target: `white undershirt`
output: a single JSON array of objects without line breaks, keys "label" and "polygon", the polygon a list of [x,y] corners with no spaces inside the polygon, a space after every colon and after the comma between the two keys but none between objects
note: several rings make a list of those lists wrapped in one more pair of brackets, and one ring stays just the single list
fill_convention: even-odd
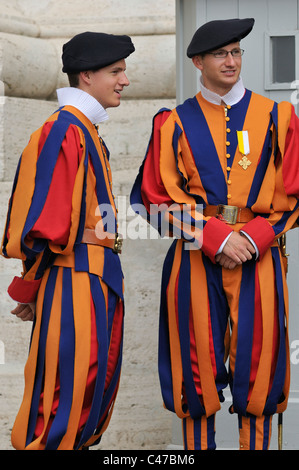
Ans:
[{"label": "white undershirt", "polygon": [[66,87],[64,88],[57,89],[58,102],[60,106],[72,106],[76,108],[80,111],[94,124],[98,124],[109,119],[109,117],[106,111],[100,103],[92,96],[86,92],[78,88],[72,87]]}]

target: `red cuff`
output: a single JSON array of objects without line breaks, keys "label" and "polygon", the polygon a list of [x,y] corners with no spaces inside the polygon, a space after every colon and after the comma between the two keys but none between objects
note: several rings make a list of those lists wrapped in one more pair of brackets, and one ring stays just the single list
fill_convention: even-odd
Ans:
[{"label": "red cuff", "polygon": [[41,279],[37,280],[33,280],[27,281],[20,277],[15,277],[11,283],[8,288],[8,293],[12,299],[18,302],[23,303],[30,303],[36,301],[37,292],[41,283]]},{"label": "red cuff", "polygon": [[218,250],[222,243],[226,238],[233,230],[230,226],[214,217],[211,217],[205,225],[203,230],[202,245],[202,249],[205,254],[211,259],[211,261],[215,263],[215,257]]},{"label": "red cuff", "polygon": [[272,244],[275,238],[275,234],[273,229],[267,220],[262,217],[258,216],[247,223],[242,227],[242,231],[243,231],[251,237],[257,246],[259,253],[259,257],[261,258]]}]

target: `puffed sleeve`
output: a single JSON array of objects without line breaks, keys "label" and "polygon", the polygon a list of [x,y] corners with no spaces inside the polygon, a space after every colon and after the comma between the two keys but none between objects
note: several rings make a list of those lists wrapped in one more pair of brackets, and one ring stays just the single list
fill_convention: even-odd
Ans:
[{"label": "puffed sleeve", "polygon": [[275,159],[275,177],[273,180],[274,187],[273,196],[270,213],[257,217],[243,226],[242,230],[246,233],[253,239],[257,246],[261,257],[271,245],[275,239],[279,238],[284,233],[298,225],[299,211],[299,120],[295,113],[294,107],[289,102],[282,102],[278,104],[276,118],[274,115],[274,127],[273,132],[276,140]]},{"label": "puffed sleeve", "polygon": [[[153,118],[153,127],[150,140],[144,160],[141,166],[131,193],[131,204],[134,210],[144,216],[162,234],[172,235],[192,243],[194,247],[200,248],[214,261],[217,250],[232,230],[228,225],[213,217],[204,217],[201,204],[197,204],[195,196],[189,193],[187,186],[188,176],[184,160],[193,160],[184,132],[179,123],[175,120],[171,111],[163,109]],[[143,206],[146,213],[141,214]],[[163,230],[163,222],[164,226],[167,230]]]},{"label": "puffed sleeve", "polygon": [[78,230],[84,175],[84,167],[82,155],[84,151],[84,138],[77,126],[61,124],[56,121],[49,121],[31,136],[29,143],[22,153],[18,166],[11,195],[2,246],[2,253],[5,257],[22,259],[23,265],[23,272],[20,277],[16,276],[8,288],[8,293],[15,300],[23,303],[34,302],[44,271],[55,254],[69,254],[73,248]]}]

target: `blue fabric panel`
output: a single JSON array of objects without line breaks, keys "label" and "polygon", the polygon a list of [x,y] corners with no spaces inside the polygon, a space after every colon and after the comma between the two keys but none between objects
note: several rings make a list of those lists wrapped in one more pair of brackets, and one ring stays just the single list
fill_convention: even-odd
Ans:
[{"label": "blue fabric panel", "polygon": [[251,364],[251,356],[253,336],[255,303],[255,267],[256,265],[254,261],[248,261],[242,265],[242,278],[240,290],[239,303],[238,329],[237,346],[235,369],[232,394],[233,396],[233,404],[235,412],[245,415],[246,411],[249,387],[249,383]]},{"label": "blue fabric panel", "polygon": [[189,314],[190,316],[190,299],[191,295],[190,290],[190,252],[182,248],[181,261],[181,265],[179,274],[178,291],[178,322],[183,372],[183,377],[186,393],[188,408],[190,415],[193,419],[197,418],[205,414],[205,410],[200,401],[194,382],[191,362],[190,349]]},{"label": "blue fabric panel", "polygon": [[53,296],[55,288],[58,269],[59,268],[55,267],[50,272],[45,291],[44,297],[43,312],[41,322],[39,344],[36,370],[34,387],[32,395],[32,401],[28,425],[26,445],[28,445],[33,439],[38,413],[38,408],[42,389],[44,372],[45,350],[49,322],[52,304]]},{"label": "blue fabric panel", "polygon": [[169,250],[165,259],[163,267],[162,277],[159,324],[159,339],[158,364],[159,376],[163,400],[167,409],[171,411],[175,412],[173,393],[172,373],[171,368],[168,323],[167,298],[167,288],[169,281],[177,241],[174,241]]},{"label": "blue fabric panel", "polygon": [[63,268],[62,298],[61,313],[61,328],[59,348],[59,380],[60,384],[59,403],[58,408],[49,432],[45,448],[45,450],[56,450],[58,447],[67,429],[73,398],[74,365],[75,361],[75,332],[72,293],[72,280],[70,268]]}]

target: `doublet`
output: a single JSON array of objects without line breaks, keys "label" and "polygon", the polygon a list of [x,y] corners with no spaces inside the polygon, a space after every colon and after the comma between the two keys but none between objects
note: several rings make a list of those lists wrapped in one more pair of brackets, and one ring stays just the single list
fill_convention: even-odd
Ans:
[{"label": "doublet", "polygon": [[23,264],[23,274],[13,279],[8,291],[12,298],[20,303],[37,302],[29,354],[25,369],[25,387],[23,400],[12,431],[12,442],[16,449],[74,450],[97,443],[108,425],[118,389],[122,357],[123,307],[123,277],[119,256],[111,249],[96,244],[82,243],[82,238],[85,230],[105,230],[104,217],[101,207],[110,208],[110,221],[106,221],[113,236],[117,231],[117,213],[111,188],[111,178],[109,174],[109,153],[104,143],[100,142],[96,129],[83,113],[71,106],[64,106],[51,116],[42,127],[33,133],[20,158],[11,195],[2,246],[3,256],[21,259]]},{"label": "doublet", "polygon": [[[152,206],[169,205],[169,232],[176,237],[165,259],[162,277],[159,344],[159,373],[164,405],[183,419],[190,417],[194,420],[214,415],[220,408],[223,397],[222,391],[229,385],[233,396],[233,410],[240,415],[270,415],[285,409],[289,390],[288,311],[285,272],[278,244],[279,237],[288,230],[298,226],[299,207],[298,168],[298,120],[290,103],[277,103],[247,90],[238,104],[225,107],[207,102],[200,93],[172,110],[161,109],[154,118],[152,133],[144,161],[141,166],[131,193],[131,204],[143,204],[149,217]],[[258,258],[244,263],[233,270],[226,270],[215,263],[215,254],[231,231],[242,231],[253,241],[258,251]],[[251,220],[230,224],[216,216],[205,215],[205,209],[220,205],[235,206],[253,213]],[[185,249],[190,242],[186,225],[180,225],[180,213],[173,210],[174,203],[180,208],[189,210],[190,230],[197,218],[201,220],[201,228],[193,233],[193,244],[197,249]],[[164,233],[158,224],[157,229]]]}]

